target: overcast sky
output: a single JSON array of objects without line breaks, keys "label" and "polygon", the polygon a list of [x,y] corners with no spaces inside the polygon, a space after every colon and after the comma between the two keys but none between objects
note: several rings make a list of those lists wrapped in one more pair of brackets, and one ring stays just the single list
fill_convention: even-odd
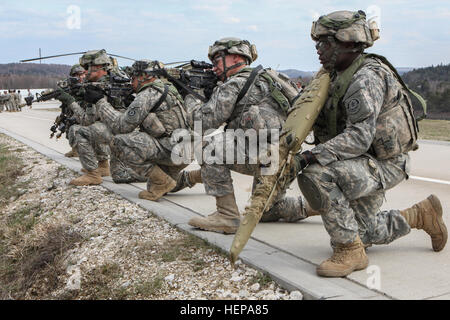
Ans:
[{"label": "overcast sky", "polygon": [[[0,37],[2,45],[0,52],[0,63],[8,63],[38,56],[39,48],[42,48],[42,56],[104,48],[111,53],[138,59],[154,59],[166,62],[195,59],[206,61],[208,46],[220,38],[230,36],[246,39],[255,44],[259,53],[258,62],[267,67],[282,69],[292,68],[307,71],[317,70],[319,65],[310,33],[312,21],[320,15],[339,10],[365,10],[369,17],[376,16],[381,26],[381,38],[367,51],[385,55],[396,67],[421,67],[450,62],[450,0],[412,0],[335,1],[271,0],[168,0],[158,1],[70,0],[11,1],[0,0]],[[44,63],[76,64],[79,57],[73,56],[48,60]],[[119,60],[120,65],[130,65],[128,60]]]}]

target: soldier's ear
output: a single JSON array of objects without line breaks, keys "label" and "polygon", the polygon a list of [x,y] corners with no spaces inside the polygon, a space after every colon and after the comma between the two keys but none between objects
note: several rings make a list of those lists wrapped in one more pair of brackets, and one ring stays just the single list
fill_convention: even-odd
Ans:
[{"label": "soldier's ear", "polygon": [[246,58],[240,55],[234,54],[233,53],[232,58],[233,63],[246,62]]}]

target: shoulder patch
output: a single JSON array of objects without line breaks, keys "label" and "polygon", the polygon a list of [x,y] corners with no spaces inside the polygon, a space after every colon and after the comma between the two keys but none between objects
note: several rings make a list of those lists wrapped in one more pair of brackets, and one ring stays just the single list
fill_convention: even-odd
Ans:
[{"label": "shoulder patch", "polygon": [[353,115],[357,114],[360,110],[360,102],[357,98],[352,98],[349,102],[348,101],[346,106],[347,114],[349,115]]}]

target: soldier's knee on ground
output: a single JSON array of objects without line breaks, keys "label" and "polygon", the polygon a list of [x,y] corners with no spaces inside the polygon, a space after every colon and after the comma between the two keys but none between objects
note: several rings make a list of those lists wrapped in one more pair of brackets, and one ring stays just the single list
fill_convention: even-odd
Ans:
[{"label": "soldier's knee on ground", "polygon": [[[339,187],[331,182],[331,177],[326,174],[322,174],[318,175],[306,173],[301,173],[303,174],[298,175],[297,179],[299,187],[303,195],[306,199],[308,203],[313,210],[324,212],[328,211],[330,208],[333,195],[332,190]],[[327,188],[323,187],[327,184]]]}]

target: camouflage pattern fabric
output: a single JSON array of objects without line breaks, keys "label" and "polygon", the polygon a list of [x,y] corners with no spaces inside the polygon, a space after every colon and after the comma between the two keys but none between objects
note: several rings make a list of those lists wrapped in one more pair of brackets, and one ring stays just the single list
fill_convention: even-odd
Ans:
[{"label": "camouflage pattern fabric", "polygon": [[[71,92],[71,94],[75,99],[76,101],[72,103],[69,107],[72,112],[77,124],[72,125],[67,133],[67,137],[69,141],[70,146],[77,149],[77,150],[80,155],[80,151],[78,149],[78,142],[76,138],[77,132],[84,126],[88,126],[96,122],[97,116],[95,107],[91,104],[87,103],[83,100],[84,96],[84,89],[79,89],[79,90]],[[110,151],[109,145],[100,143],[95,143],[93,146],[95,157],[97,161],[103,161],[109,159]],[[86,151],[81,150],[81,154]]]},{"label": "camouflage pattern fabric", "polygon": [[[171,161],[171,152],[164,147],[157,139],[152,137],[144,132],[138,132],[137,131],[127,134],[118,134],[113,137],[111,145],[112,158],[116,159],[122,163],[124,167],[129,168],[129,171],[140,181],[146,181],[148,172],[153,166],[155,164],[169,166],[178,166]],[[111,160],[111,167],[113,166]]]},{"label": "camouflage pattern fabric", "polygon": [[[69,106],[74,113],[77,122],[81,124],[81,128],[74,128],[73,133],[75,137],[73,144],[76,146],[82,166],[87,170],[91,171],[98,168],[98,161],[106,160],[105,157],[105,152],[110,152],[109,147],[112,137],[112,135],[108,127],[104,124],[98,121],[100,119],[97,112],[96,106],[91,104],[86,104],[85,109],[76,102],[74,102]],[[105,76],[98,80],[98,82],[104,82],[109,81],[109,76]],[[119,171],[114,169],[110,162],[110,173]],[[69,142],[73,139],[69,137]],[[122,105],[118,105],[117,107],[122,107]]]},{"label": "camouflage pattern fabric", "polygon": [[273,222],[277,221],[282,218],[286,222],[295,222],[308,218],[304,201],[306,201],[301,197],[296,198],[292,197],[284,197],[284,198],[275,203],[268,211],[264,212],[261,218],[260,222]]},{"label": "camouflage pattern fabric", "polygon": [[[378,122],[380,114],[385,110],[389,110],[399,102],[399,98],[403,95],[403,88],[389,68],[376,59],[369,58],[364,65],[353,76],[350,85],[337,110],[337,135],[331,138],[327,126],[331,103],[331,99],[328,100],[313,128],[314,133],[320,144],[311,150],[319,162],[324,166],[334,161],[354,158],[366,153],[371,147],[374,142],[377,132],[381,130],[390,130],[384,124]],[[410,130],[404,126],[402,119],[397,119],[399,125],[394,134],[405,134],[404,130]],[[335,81],[331,85],[331,93],[334,89]],[[389,140],[388,135],[384,139]]]},{"label": "camouflage pattern fabric", "polygon": [[[184,108],[180,103],[181,96],[177,97],[176,91],[170,92],[156,110],[154,107],[161,98],[164,87],[163,82],[158,79],[150,85],[141,88],[136,97],[124,113],[117,111],[104,99],[99,100],[96,105],[98,115],[106,125],[114,137],[111,137],[111,173],[115,182],[123,182],[128,176],[140,181],[147,181],[146,177],[149,170],[154,164],[169,166],[177,166],[172,161],[171,156],[172,146],[169,136],[165,135],[159,138],[154,137],[146,132],[146,128],[143,124],[146,120],[150,112],[158,114],[164,127],[163,132],[167,127],[178,128],[183,127],[178,118],[168,117],[162,117],[162,113],[166,113],[175,108]],[[186,166],[186,164],[173,172],[175,177],[180,170]],[[123,168],[121,170],[117,170],[117,174],[113,172],[113,167]],[[139,128],[141,132],[134,131]]]},{"label": "camouflage pattern fabric", "polygon": [[99,159],[97,159],[95,149],[99,150],[101,144],[109,145],[112,139],[112,135],[110,131],[106,125],[98,121],[93,124],[88,126],[81,126],[75,133],[75,139],[80,161],[83,167],[84,168],[90,171],[94,170],[98,168],[98,163]]},{"label": "camouflage pattern fabric", "polygon": [[[195,121],[201,121],[203,131],[218,128],[226,121],[228,129],[254,129],[257,131],[261,129],[280,129],[286,118],[271,95],[269,85],[263,77],[258,76],[253,85],[241,101],[236,105],[237,98],[241,90],[245,84],[251,72],[251,68],[245,68],[231,77],[225,82],[215,88],[209,101],[200,107],[196,108],[190,107],[191,109],[195,109],[193,119]],[[249,109],[254,106],[252,110]]]},{"label": "camouflage pattern fabric", "polygon": [[[113,134],[118,134],[129,133],[139,127],[146,129],[143,126],[150,112],[157,113],[169,110],[176,107],[183,107],[180,103],[181,96],[177,98],[170,90],[166,98],[155,111],[154,107],[160,99],[164,88],[164,83],[158,79],[149,85],[140,89],[134,101],[132,102],[124,113],[119,112],[110,105],[106,99],[99,100],[96,105],[98,115],[103,122],[106,123],[111,130]],[[182,127],[178,119],[170,119],[165,122],[173,122],[171,123],[164,123],[165,127],[169,126],[177,128]],[[171,84],[172,90],[177,90]]]},{"label": "camouflage pattern fabric", "polygon": [[6,105],[7,99],[8,99],[6,95],[2,93],[0,93],[0,112],[4,111]]},{"label": "camouflage pattern fabric", "polygon": [[334,162],[326,166],[316,164],[308,166],[298,178],[301,187],[302,179],[307,178],[310,183],[314,184],[325,204],[323,208],[315,208],[320,210],[324,225],[331,238],[332,243],[346,244],[352,242],[358,233],[364,244],[387,244],[400,237],[410,233],[410,227],[398,210],[379,211],[384,199],[384,191],[393,187],[405,179],[409,170],[409,157],[406,153],[393,159],[380,161],[366,156],[362,156],[352,159]]},{"label": "camouflage pattern fabric", "polygon": [[[189,106],[193,111],[193,121],[201,121],[203,133],[208,130],[218,128],[226,121],[228,129],[253,129],[257,132],[262,129],[281,129],[286,117],[279,108],[277,103],[271,96],[269,85],[263,77],[258,76],[242,100],[236,104],[237,98],[241,90],[244,86],[251,72],[251,68],[245,68],[215,88],[209,101],[203,105],[197,107]],[[226,145],[233,144],[235,152],[233,164],[226,164],[214,163],[214,157],[220,158],[220,155],[215,155],[210,159],[205,159],[201,166],[201,174],[206,193],[218,197],[233,193],[233,187],[230,169],[244,174],[256,176],[260,175],[260,165],[258,159],[252,159],[248,152],[248,148],[239,151],[245,158],[245,164],[236,164],[236,160],[238,147],[233,137],[227,136],[226,132],[217,135],[203,147],[221,151],[226,154]],[[250,160],[256,161],[252,165]]]},{"label": "camouflage pattern fabric", "polygon": [[[409,167],[409,157],[407,153],[401,153],[386,160],[376,159],[369,148],[374,144],[377,131],[387,131],[401,136],[404,132],[402,126],[387,128],[379,121],[380,115],[385,110],[398,103],[403,94],[403,88],[387,66],[374,59],[366,59],[370,61],[354,74],[349,87],[337,110],[338,134],[330,139],[327,124],[327,109],[330,105],[329,100],[314,127],[314,133],[321,143],[311,150],[319,163],[308,166],[298,177],[299,184],[306,198],[313,208],[320,211],[324,225],[331,238],[331,243],[347,244],[353,241],[358,234],[365,244],[386,244],[410,232],[410,227],[398,210],[380,211],[385,191],[395,186],[408,177]],[[331,96],[334,89],[332,83]]]},{"label": "camouflage pattern fabric", "polygon": [[[93,148],[97,161],[101,161],[108,160],[109,158],[110,153],[111,153],[109,145],[103,144],[94,144]],[[76,148],[78,152],[78,150],[77,146],[76,135],[80,128],[84,127],[82,126],[77,124],[73,124],[69,129],[67,136],[69,141],[69,145],[72,147]]]}]

